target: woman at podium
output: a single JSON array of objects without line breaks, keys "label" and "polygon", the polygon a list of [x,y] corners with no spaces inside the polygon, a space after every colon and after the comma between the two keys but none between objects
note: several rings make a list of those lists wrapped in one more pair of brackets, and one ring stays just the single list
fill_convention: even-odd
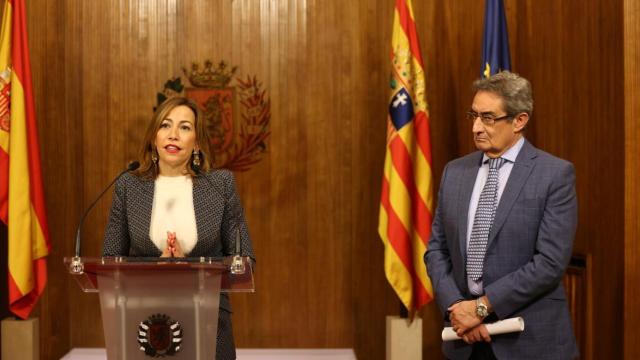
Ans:
[{"label": "woman at podium", "polygon": [[[116,181],[110,214],[104,237],[103,256],[156,257],[219,257],[235,255],[238,247],[242,256],[254,257],[252,246],[239,197],[236,192],[234,176],[229,170],[212,170],[213,157],[210,147],[210,139],[203,114],[196,103],[184,97],[173,97],[160,104],[147,128],[139,154],[140,167],[132,173],[126,173]],[[235,359],[235,349],[230,316],[231,308],[227,294],[221,294],[217,338],[216,359]]]}]

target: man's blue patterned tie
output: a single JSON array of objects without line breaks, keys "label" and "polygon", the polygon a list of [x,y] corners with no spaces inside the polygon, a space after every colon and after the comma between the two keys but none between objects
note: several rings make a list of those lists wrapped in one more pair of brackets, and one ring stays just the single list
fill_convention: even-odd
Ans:
[{"label": "man's blue patterned tie", "polygon": [[489,235],[495,216],[498,201],[497,194],[499,179],[499,170],[506,160],[502,158],[491,158],[489,161],[489,170],[486,182],[480,196],[474,220],[467,252],[467,274],[473,281],[477,281],[482,277],[483,269],[483,264]]}]

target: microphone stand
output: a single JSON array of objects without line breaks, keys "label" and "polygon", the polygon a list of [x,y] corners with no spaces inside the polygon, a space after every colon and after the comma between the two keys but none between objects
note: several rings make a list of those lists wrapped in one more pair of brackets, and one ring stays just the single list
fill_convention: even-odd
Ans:
[{"label": "microphone stand", "polygon": [[126,169],[116,176],[111,182],[97,197],[89,207],[85,211],[80,219],[78,227],[76,232],[75,247],[75,254],[71,261],[69,267],[71,273],[79,275],[84,273],[84,265],[80,256],[81,250],[81,232],[82,226],[88,214],[111,186],[123,175],[128,172],[136,170],[141,164],[137,161],[133,161],[128,165]]},{"label": "microphone stand", "polygon": [[240,217],[239,211],[236,211],[236,215],[235,228],[236,232],[235,243],[235,254],[233,257],[230,269],[231,274],[237,275],[239,274],[243,274],[247,271],[241,255],[241,245],[240,222]]},{"label": "microphone stand", "polygon": [[[241,252],[241,245],[240,222],[241,218],[240,214],[239,209],[231,209],[233,213],[233,216],[235,228],[235,254],[232,259],[230,270],[231,274],[235,275],[244,274],[246,271],[246,269]],[[206,175],[201,172],[199,168],[193,167],[196,174],[204,178],[210,186],[220,196],[224,199],[225,204],[230,204],[227,200],[214,184],[210,180]]]}]

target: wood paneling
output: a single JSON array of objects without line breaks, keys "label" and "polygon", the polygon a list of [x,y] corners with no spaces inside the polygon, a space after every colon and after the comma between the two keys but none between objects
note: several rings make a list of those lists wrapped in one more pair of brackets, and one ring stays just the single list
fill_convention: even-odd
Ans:
[{"label": "wood paneling", "polygon": [[[381,259],[382,247],[375,230],[384,142],[389,32],[378,38],[376,21],[364,15],[371,11],[390,28],[392,3],[380,9],[363,5],[298,1],[115,1],[97,2],[49,0],[45,6],[31,6],[30,23],[36,102],[40,119],[54,251],[50,259],[51,283],[41,302],[45,358],[58,358],[72,346],[103,346],[97,296],[82,294],[63,272],[60,257],[71,254],[74,226],[81,211],[134,155],[158,91],[166,79],[177,75],[193,61],[224,60],[238,66],[241,74],[256,74],[268,90],[272,101],[271,134],[265,159],[249,172],[236,174],[258,256],[257,294],[234,296],[234,324],[238,347],[359,347],[358,353],[383,353],[381,341],[355,329],[378,321],[377,333],[384,335],[384,315],[395,311],[396,299],[387,286],[380,266],[370,259]],[[109,195],[95,209],[85,224],[83,253],[87,255],[99,255],[109,204]],[[364,303],[363,311],[354,316],[354,303]],[[353,283],[370,293],[367,297],[354,291]],[[373,242],[360,257],[362,242]]]},{"label": "wood paneling", "polygon": [[[0,319],[4,319],[12,315],[9,310],[8,297],[5,293],[6,293],[5,289],[8,289],[8,260],[6,256],[0,256],[0,289],[2,289],[2,295],[0,301]],[[7,228],[4,223],[0,222],[0,254],[7,254]],[[2,359],[2,353],[0,348],[0,360]]]},{"label": "wood paneling", "polygon": [[[223,60],[238,66],[240,75],[257,74],[271,97],[271,135],[266,156],[252,170],[236,175],[258,258],[256,294],[233,295],[235,336],[239,347],[354,347],[360,359],[383,359],[385,315],[397,313],[398,302],[383,275],[383,248],[376,232],[386,126],[386,107],[393,1],[245,0],[27,0],[32,66],[53,251],[49,260],[50,282],[40,304],[43,359],[58,359],[72,347],[103,345],[97,296],[82,294],[63,269],[61,257],[70,255],[79,213],[135,155],[158,90],[192,61]],[[621,309],[623,276],[624,117],[622,0],[608,2],[571,0],[506,0],[514,70],[533,81],[536,103],[534,119],[527,135],[538,147],[575,162],[580,210],[576,250],[593,258],[593,293],[598,295],[598,309]],[[413,2],[426,68],[436,185],[446,162],[472,150],[470,127],[461,117],[471,102],[470,84],[478,75],[484,7],[480,0]],[[593,317],[594,339],[593,358],[621,358],[621,343],[616,336],[623,319],[620,310]],[[84,255],[99,255],[110,202],[108,195],[91,214],[84,227]],[[441,320],[434,303],[424,309],[424,358],[439,358]]]},{"label": "wood paneling", "polygon": [[576,180],[579,209],[578,229],[574,249],[577,253],[591,255],[593,280],[590,292],[594,294],[596,307],[587,309],[594,331],[593,338],[592,359],[622,358],[622,343],[614,337],[624,320],[622,312],[610,311],[603,317],[601,309],[621,309],[623,304],[624,216],[624,109],[622,25],[622,3],[618,1],[605,2],[595,1],[506,1],[512,36],[513,69],[532,81],[535,101],[533,118],[528,136],[537,147],[573,162],[576,168]]},{"label": "wood paneling", "polygon": [[580,354],[582,359],[591,359],[592,349],[592,340],[590,336],[592,333],[592,323],[588,316],[590,294],[589,293],[592,286],[591,257],[585,258],[581,256],[574,256],[571,260],[563,279],[568,305],[574,331]]},{"label": "wood paneling", "polygon": [[635,359],[640,358],[640,331],[636,325],[640,322],[640,310],[638,306],[640,295],[640,234],[640,171],[640,49],[640,3],[632,0],[624,0],[624,91],[625,105],[624,109],[625,135],[625,228],[624,295],[624,353],[625,359]]},{"label": "wood paneling", "polygon": [[39,7],[27,2],[27,20],[31,58],[33,87],[36,105],[36,115],[39,127],[40,148],[45,191],[47,198],[47,212],[52,248],[48,261],[48,280],[47,287],[39,303],[40,317],[41,355],[42,359],[54,359],[70,347],[70,309],[74,301],[73,297],[82,295],[77,289],[68,287],[69,279],[59,261],[72,251],[71,242],[73,238],[75,223],[80,210],[82,184],[79,176],[82,166],[79,148],[79,122],[67,115],[68,105],[74,100],[65,98],[66,83],[66,74],[72,69],[64,62],[63,39],[52,34],[61,34],[62,25],[66,19],[53,2],[42,3]]}]

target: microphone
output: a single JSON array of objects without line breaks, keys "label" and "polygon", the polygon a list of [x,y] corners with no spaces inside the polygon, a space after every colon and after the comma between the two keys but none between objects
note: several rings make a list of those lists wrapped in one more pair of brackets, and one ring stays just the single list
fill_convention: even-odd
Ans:
[{"label": "microphone", "polygon": [[76,233],[75,246],[75,255],[74,259],[79,259],[81,250],[81,232],[82,226],[87,216],[90,211],[97,203],[110,187],[123,175],[128,172],[133,171],[139,168],[140,164],[138,161],[133,161],[129,163],[126,169],[116,176],[111,182],[100,194],[90,206],[86,209],[79,222]]},{"label": "microphone", "polygon": [[[236,236],[235,237],[235,255],[233,256],[232,263],[230,267],[232,274],[244,274],[246,269],[244,263],[242,259],[241,250],[240,220],[240,211],[237,209],[232,209],[233,213],[232,216],[234,219]],[[205,179],[210,186],[218,195],[222,197],[226,206],[228,203],[227,198],[219,191],[218,187],[214,185],[206,175],[202,174],[199,167],[193,167],[194,172],[199,176]]]}]

